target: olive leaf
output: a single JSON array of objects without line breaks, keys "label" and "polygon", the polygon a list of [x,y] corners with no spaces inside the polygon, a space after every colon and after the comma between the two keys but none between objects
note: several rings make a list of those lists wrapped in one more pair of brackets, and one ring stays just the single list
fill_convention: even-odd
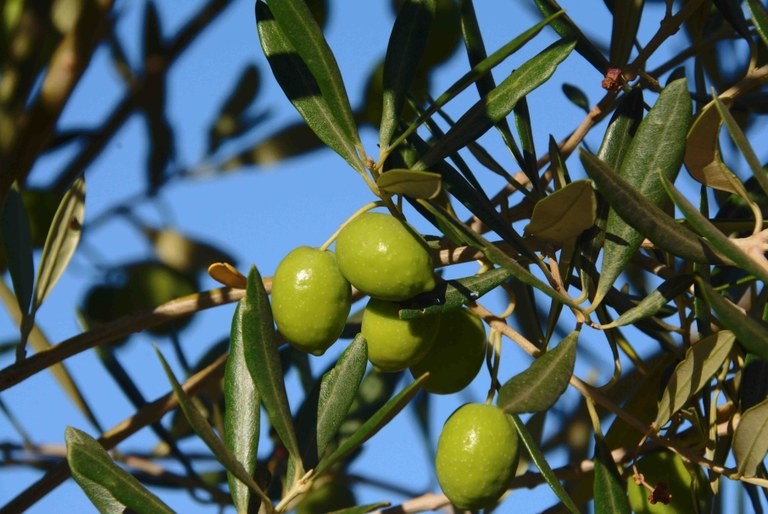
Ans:
[{"label": "olive leaf", "polygon": [[507,413],[512,414],[527,412],[538,412],[550,408],[564,392],[572,376],[576,358],[576,348],[579,332],[574,331],[561,341],[557,347],[541,355],[525,370],[505,383],[499,391],[497,405]]},{"label": "olive leaf", "polygon": [[420,171],[404,169],[391,169],[379,176],[376,183],[379,190],[392,194],[401,194],[411,198],[433,199],[440,194],[442,187],[442,179],[440,174],[427,171]]},{"label": "olive leaf", "polygon": [[735,341],[735,336],[731,331],[722,330],[695,343],[686,352],[685,358],[677,365],[666,387],[659,403],[658,412],[655,423],[657,427],[661,427],[694,395],[706,385],[722,366],[728,356]]},{"label": "olive leaf", "polygon": [[[224,399],[225,403],[224,422],[224,439],[226,446],[243,466],[250,477],[254,475],[259,439],[261,402],[256,385],[249,372],[245,359],[243,328],[242,304],[238,302],[232,322],[229,353],[225,370],[224,383]],[[247,512],[252,508],[258,509],[259,498],[251,496],[251,490],[232,473],[228,472],[227,477],[233,502],[238,512]]]},{"label": "olive leaf", "polygon": [[762,464],[768,449],[768,400],[764,400],[746,411],[742,415],[733,437],[733,452],[736,459],[739,476],[753,477],[757,474],[758,467]]},{"label": "olive leaf", "polygon": [[135,477],[115,463],[99,442],[84,432],[72,427],[67,427],[65,434],[67,453],[67,462],[73,478],[101,513],[120,514],[129,510],[150,514],[172,514],[174,511],[140,483]]},{"label": "olive leaf", "polygon": [[569,184],[537,202],[532,213],[530,222],[524,232],[558,245],[562,244],[573,239],[592,226],[596,215],[596,199],[590,180],[579,180]]}]

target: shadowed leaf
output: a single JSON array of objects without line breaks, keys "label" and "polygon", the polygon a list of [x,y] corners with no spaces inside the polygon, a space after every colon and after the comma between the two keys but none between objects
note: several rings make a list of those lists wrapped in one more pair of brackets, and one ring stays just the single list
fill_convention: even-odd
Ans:
[{"label": "shadowed leaf", "polygon": [[571,183],[549,195],[536,203],[532,214],[530,223],[525,228],[526,233],[559,245],[573,239],[592,226],[594,222],[596,213],[596,201],[591,182],[586,180],[580,180]]},{"label": "shadowed leaf", "polygon": [[602,437],[596,437],[595,442],[594,477],[594,514],[631,514],[631,509],[628,501],[624,483],[613,459],[609,448]]},{"label": "shadowed leaf", "polygon": [[[256,6],[257,27],[262,48],[267,58],[274,75],[287,97],[320,140],[335,151],[360,173],[367,173],[355,147],[356,136],[352,136],[338,120],[329,100],[325,97],[317,78],[297,52],[294,41],[283,32],[283,27],[276,22],[269,7],[262,1],[257,1]],[[288,2],[294,7],[298,2]],[[325,86],[329,88],[329,82],[325,81]],[[317,31],[316,22],[312,21]]]},{"label": "shadowed leaf", "polygon": [[575,331],[565,337],[556,348],[543,354],[534,361],[528,368],[505,383],[499,391],[497,405],[507,413],[512,414],[527,412],[538,412],[550,408],[563,393],[567,387],[573,373],[576,356],[576,349],[579,333]]},{"label": "shadowed leaf", "polygon": [[14,187],[9,190],[2,212],[1,240],[5,251],[8,268],[13,285],[14,292],[20,310],[25,316],[29,311],[33,294],[34,278],[33,252],[28,215],[22,197],[18,189]]},{"label": "shadowed leaf", "polygon": [[678,410],[683,407],[688,400],[706,385],[722,366],[729,354],[735,340],[734,334],[726,329],[718,332],[695,343],[687,350],[684,360],[677,365],[665,389],[659,404],[657,417],[655,423],[658,428],[667,423]]},{"label": "shadowed leaf", "polygon": [[756,476],[768,450],[768,400],[764,400],[742,414],[740,420],[733,437],[733,452],[737,462],[738,473],[742,476],[751,477]]}]

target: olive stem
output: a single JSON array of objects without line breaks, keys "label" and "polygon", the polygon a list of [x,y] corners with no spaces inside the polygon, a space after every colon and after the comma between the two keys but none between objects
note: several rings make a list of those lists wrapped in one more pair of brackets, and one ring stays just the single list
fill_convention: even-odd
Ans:
[{"label": "olive stem", "polygon": [[320,251],[325,251],[334,242],[338,235],[349,223],[362,214],[371,210],[377,207],[381,207],[385,203],[380,200],[378,201],[371,202],[356,211],[342,223],[339,227],[322,246],[318,247]]}]

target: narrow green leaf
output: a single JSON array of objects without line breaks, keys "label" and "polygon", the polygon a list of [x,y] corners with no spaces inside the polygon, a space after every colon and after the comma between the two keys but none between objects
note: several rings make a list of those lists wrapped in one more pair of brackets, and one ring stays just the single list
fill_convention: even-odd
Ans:
[{"label": "narrow green leaf", "polygon": [[755,152],[738,123],[735,119],[726,105],[719,97],[713,95],[713,100],[727,129],[732,140],[747,162],[755,178],[765,194],[768,195],[768,177]]},{"label": "narrow green leaf", "polygon": [[185,415],[190,425],[226,470],[266,501],[270,503],[269,497],[264,493],[240,461],[233,455],[208,423],[205,417],[184,390],[160,351],[156,347],[155,349],[181,408]]},{"label": "narrow green leaf", "polygon": [[622,98],[610,122],[602,141],[597,157],[616,170],[621,164],[643,118],[644,111],[643,90],[639,88],[634,88]]},{"label": "narrow green leaf", "polygon": [[269,9],[273,14],[279,30],[298,55],[299,60],[305,64],[307,69],[318,85],[322,96],[338,126],[353,146],[361,146],[352,111],[342,77],[334,56],[320,28],[307,5],[305,0],[281,0],[269,2]]},{"label": "narrow green leaf", "polygon": [[696,283],[702,295],[724,325],[734,333],[739,344],[764,360],[768,361],[768,333],[766,325],[753,319],[740,310],[737,306],[725,298],[703,279],[697,278]]},{"label": "narrow green leaf", "polygon": [[405,0],[396,19],[389,41],[384,64],[383,81],[383,103],[379,139],[380,148],[387,148],[398,126],[399,116],[426,44],[435,9],[435,0]]},{"label": "narrow green leaf", "polygon": [[241,300],[242,332],[244,356],[249,372],[256,386],[260,398],[266,409],[270,422],[291,456],[298,459],[300,454],[284,382],[282,369],[276,343],[274,323],[267,293],[263,286],[262,279],[256,267],[252,266],[249,273],[245,297]]},{"label": "narrow green leaf", "polygon": [[640,301],[636,306],[625,311],[614,321],[601,327],[603,330],[633,324],[640,320],[656,314],[673,299],[686,291],[693,282],[693,277],[689,275],[677,275],[665,281],[657,288]]},{"label": "narrow green leaf", "polygon": [[473,68],[459,79],[434,101],[426,111],[422,113],[416,121],[412,123],[404,133],[390,146],[394,147],[400,144],[430,117],[449,101],[455,97],[473,83],[480,83],[489,73],[496,66],[531,40],[544,28],[555,19],[563,13],[558,11],[513,39],[494,52],[490,56],[473,66]]},{"label": "narrow green leaf", "polygon": [[750,477],[756,476],[759,468],[763,462],[768,450],[768,398],[744,412],[734,433],[732,446],[734,455],[736,459],[738,472],[741,476]]},{"label": "narrow green leaf", "polygon": [[587,180],[578,180],[569,184],[537,202],[532,213],[530,223],[525,227],[525,232],[555,244],[560,245],[575,238],[594,224],[596,213],[596,201],[591,182]]},{"label": "narrow green leaf", "polygon": [[43,249],[38,273],[33,302],[32,311],[36,311],[53,288],[68,264],[79,242],[85,211],[85,183],[83,178],[78,178],[64,195],[51,224]]},{"label": "narrow green leaf", "polygon": [[29,221],[26,209],[19,191],[15,186],[8,191],[2,213],[1,238],[6,255],[8,270],[10,274],[16,299],[20,310],[23,315],[29,314],[34,284],[34,276],[33,253]]},{"label": "narrow green leaf", "polygon": [[743,10],[741,0],[713,0],[713,3],[722,16],[735,31],[749,42],[751,39],[749,29]]},{"label": "narrow green leaf", "polygon": [[[325,97],[317,80],[308,66],[297,53],[293,41],[288,38],[275,20],[270,9],[263,1],[259,0],[256,4],[257,27],[261,45],[274,75],[286,95],[310,128],[324,143],[335,151],[360,173],[366,173],[366,169],[360,159],[355,146],[358,137],[350,135],[343,124],[338,121],[329,102]],[[272,3],[280,5],[281,1]]]},{"label": "narrow green leaf", "polygon": [[233,88],[222,104],[215,122],[211,125],[208,131],[208,145],[207,152],[211,153],[218,149],[222,141],[241,135],[246,130],[256,124],[256,120],[246,120],[243,114],[256,97],[261,85],[261,80],[259,70],[255,64],[250,63],[245,66]]},{"label": "narrow green leaf", "polygon": [[620,68],[624,67],[628,63],[635,40],[637,36],[637,30],[639,25],[644,4],[644,0],[623,0],[614,3],[612,20],[613,20],[610,51],[610,65]]},{"label": "narrow green leaf", "polygon": [[427,171],[419,171],[403,169],[391,169],[379,176],[376,182],[379,189],[391,194],[401,194],[411,198],[415,198],[432,199],[438,196],[442,188],[442,178],[441,174]]},{"label": "narrow green leaf", "polygon": [[427,378],[429,374],[424,374],[391,399],[358,428],[354,433],[347,438],[337,447],[335,451],[321,460],[315,470],[315,474],[319,476],[329,469],[340,460],[372,437],[402,410],[419,390],[422,382]]},{"label": "narrow green leaf", "polygon": [[[707,263],[715,257],[703,241],[692,232],[676,222],[665,212],[647,199],[606,164],[580,148],[580,157],[585,169],[605,199],[620,217],[659,247],[679,257],[696,262]],[[624,268],[613,271],[617,276]]]},{"label": "narrow green leaf", "polygon": [[[259,438],[260,420],[260,400],[256,386],[249,372],[245,359],[243,332],[243,325],[247,322],[243,319],[241,303],[238,303],[232,321],[229,353],[226,365],[224,379],[224,399],[225,403],[224,422],[224,439],[226,446],[243,466],[250,477],[254,475]],[[227,477],[230,493],[237,512],[249,512],[253,509],[258,510],[259,498],[252,498],[250,489],[229,471]]]},{"label": "narrow green leaf", "polygon": [[677,190],[669,180],[662,178],[662,184],[670,197],[682,212],[691,226],[704,237],[714,250],[731,261],[737,266],[768,283],[768,270],[716,227]]},{"label": "narrow green leaf", "polygon": [[74,479],[101,513],[122,514],[126,509],[147,514],[173,514],[173,510],[147,489],[131,474],[117,465],[98,441],[76,428],[66,427],[65,438],[67,449],[67,461]]},{"label": "narrow green leaf", "polygon": [[764,45],[768,48],[768,12],[762,4],[760,0],[747,0],[747,5],[752,19],[752,23],[759,35]]},{"label": "narrow green leaf", "polygon": [[[575,49],[583,57],[597,70],[601,73],[605,73],[609,66],[608,61],[598,48],[593,44],[591,39],[584,35],[578,27],[569,16],[563,15],[551,23],[552,27],[562,38],[575,39],[577,42]],[[534,0],[537,7],[544,17],[551,16],[556,13],[563,10],[555,0]]]},{"label": "narrow green leaf", "polygon": [[[656,171],[674,180],[682,163],[692,110],[692,103],[685,78],[671,82],[665,87],[648,115],[640,124],[618,169],[619,176],[648,203],[658,207],[667,199]],[[606,234],[601,272],[593,304],[599,304],[637,251],[645,237],[651,238],[648,233],[637,229],[632,220],[613,205],[613,198],[607,198],[613,209],[608,214],[606,222]],[[601,183],[596,184],[606,198],[612,195],[613,191],[603,189]],[[649,218],[648,213],[633,212],[631,216]],[[646,219],[652,224],[657,220]]]},{"label": "narrow green leaf", "polygon": [[549,79],[559,65],[573,50],[575,43],[571,41],[558,41],[519,67],[494,90],[470,108],[442,138],[414,165],[414,169],[428,169],[438,161],[462,148],[478,138],[510,113],[519,100]]},{"label": "narrow green leaf", "polygon": [[593,486],[594,502],[594,514],[631,514],[631,509],[628,500],[624,482],[621,478],[615,462],[612,457],[610,449],[602,437],[595,437],[594,482]]},{"label": "narrow green leaf", "polygon": [[367,366],[367,343],[359,333],[341,356],[334,367],[321,378],[317,415],[317,455],[321,457],[335,436],[346,417],[358,391]]},{"label": "narrow green leaf", "polygon": [[518,416],[513,414],[511,417],[516,429],[532,460],[539,469],[550,487],[566,508],[574,514],[579,514],[580,511],[561,484],[551,468],[541,450],[523,422]]},{"label": "narrow green leaf", "polygon": [[447,280],[438,284],[434,290],[409,301],[399,312],[400,319],[409,319],[437,313],[447,312],[477,300],[488,292],[494,289],[511,277],[513,273],[509,270],[504,268],[497,268],[480,274],[458,279]]},{"label": "narrow green leaf", "polygon": [[507,413],[512,414],[527,412],[537,412],[545,410],[552,406],[563,393],[567,387],[574,370],[579,332],[574,331],[563,339],[556,348],[543,354],[534,361],[528,368],[505,383],[499,391],[497,405]]},{"label": "narrow green leaf", "polygon": [[732,331],[722,330],[695,343],[687,350],[684,360],[677,365],[666,387],[659,403],[658,414],[655,422],[657,427],[661,427],[669,421],[676,412],[685,405],[688,400],[706,385],[722,366],[728,356],[735,341],[735,336]]},{"label": "narrow green leaf", "polygon": [[423,206],[441,222],[441,229],[453,231],[455,237],[459,238],[467,244],[481,250],[490,261],[510,271],[515,278],[545,294],[553,299],[571,307],[578,308],[578,302],[569,296],[557,291],[531,273],[517,261],[480,235],[474,232],[447,213],[437,205],[428,203],[422,200],[418,200],[419,204]]}]

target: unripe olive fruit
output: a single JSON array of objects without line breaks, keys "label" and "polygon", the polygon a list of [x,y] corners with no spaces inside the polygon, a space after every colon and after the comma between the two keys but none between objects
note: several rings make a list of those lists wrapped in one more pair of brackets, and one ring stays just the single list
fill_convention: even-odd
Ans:
[{"label": "unripe olive fruit", "polygon": [[356,499],[353,493],[346,484],[340,481],[328,481],[313,488],[302,498],[296,510],[296,514],[324,514],[356,505]]},{"label": "unripe olive fruit", "polygon": [[296,348],[317,355],[323,354],[339,337],[344,327],[351,305],[351,287],[339,270],[333,252],[302,246],[293,250],[281,261],[276,270],[272,281],[271,302],[274,320],[281,334]]},{"label": "unripe olive fruit", "polygon": [[380,371],[393,372],[403,370],[413,365],[426,355],[433,344],[438,331],[440,320],[439,316],[427,316],[406,320],[402,320],[398,318],[399,305],[395,303],[372,298],[367,305],[363,314],[361,332],[367,342],[369,360]]},{"label": "unripe olive fruit", "polygon": [[447,420],[439,438],[436,456],[436,469],[438,481],[444,493],[454,506],[460,509],[473,510],[489,506],[497,501],[505,491],[516,470],[518,457],[518,436],[509,416],[496,406],[491,405],[470,403],[459,407]]},{"label": "unripe olive fruit", "polygon": [[424,292],[432,290],[435,285],[432,260],[423,239],[405,223],[387,214],[367,212],[354,219],[341,230],[337,238],[335,247],[339,269],[351,284],[372,297],[392,301],[402,301]]},{"label": "unripe olive fruit", "polygon": [[668,504],[658,501],[653,504],[649,498],[652,491],[640,484],[636,484],[631,473],[628,479],[627,486],[630,504],[632,511],[638,514],[684,514],[710,511],[711,496],[709,492],[708,480],[701,467],[695,466],[692,474],[679,456],[667,449],[644,455],[637,463],[638,470],[650,486],[659,489],[659,484],[663,484],[663,488],[672,495]]},{"label": "unripe olive fruit", "polygon": [[462,308],[440,315],[441,319],[435,342],[427,354],[409,369],[415,379],[428,371],[430,375],[421,385],[427,391],[438,394],[450,394],[461,390],[471,383],[481,368],[484,360],[486,345],[485,329],[480,318],[466,309]]}]

